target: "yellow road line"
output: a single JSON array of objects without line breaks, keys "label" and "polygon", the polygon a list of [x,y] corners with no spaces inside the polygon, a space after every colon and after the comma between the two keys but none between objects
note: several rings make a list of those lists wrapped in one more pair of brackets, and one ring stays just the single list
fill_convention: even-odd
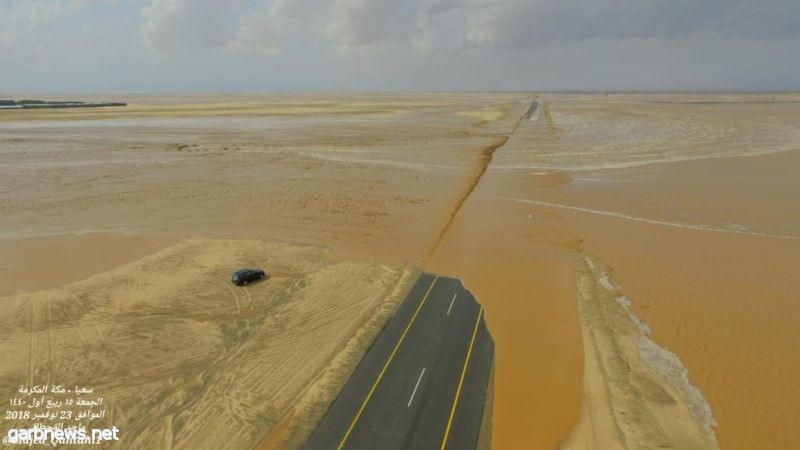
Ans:
[{"label": "yellow road line", "polygon": [[466,372],[470,360],[471,354],[474,344],[483,310],[482,305],[480,308],[472,335],[468,351],[462,371],[451,411],[440,449],[445,450],[450,430],[457,406]]},{"label": "yellow road line", "polygon": [[371,388],[368,394],[350,425],[346,433],[339,444],[338,449],[341,450],[363,412],[367,404],[370,399],[401,344],[418,314],[428,297],[438,279],[438,275],[434,277],[429,288],[406,327],[397,343]]}]

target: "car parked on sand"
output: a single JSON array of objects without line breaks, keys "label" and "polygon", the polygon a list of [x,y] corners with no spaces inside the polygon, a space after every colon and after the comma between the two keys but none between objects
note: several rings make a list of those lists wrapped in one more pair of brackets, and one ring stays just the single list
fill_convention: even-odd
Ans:
[{"label": "car parked on sand", "polygon": [[231,280],[235,285],[240,286],[248,285],[249,283],[260,280],[266,278],[266,272],[262,269],[250,268],[246,268],[237,271],[232,274]]}]

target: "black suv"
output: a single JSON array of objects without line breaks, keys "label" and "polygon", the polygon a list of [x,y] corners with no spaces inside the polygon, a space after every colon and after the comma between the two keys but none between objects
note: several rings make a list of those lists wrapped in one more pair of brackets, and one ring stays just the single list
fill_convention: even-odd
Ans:
[{"label": "black suv", "polygon": [[247,268],[236,271],[232,274],[231,280],[235,285],[240,286],[246,285],[254,281],[260,280],[266,278],[266,274],[264,270],[260,269]]}]

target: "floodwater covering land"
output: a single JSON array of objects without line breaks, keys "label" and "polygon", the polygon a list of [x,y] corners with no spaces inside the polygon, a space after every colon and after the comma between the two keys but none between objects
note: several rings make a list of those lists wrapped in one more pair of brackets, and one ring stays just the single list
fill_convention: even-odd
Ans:
[{"label": "floodwater covering land", "polygon": [[[640,448],[643,437],[675,448],[790,448],[799,441],[800,398],[791,383],[800,376],[797,317],[800,286],[793,272],[800,262],[800,183],[795,169],[800,163],[800,95],[668,94],[431,93],[427,94],[336,94],[131,96],[127,107],[0,110],[0,287],[4,354],[11,355],[0,371],[0,387],[9,391],[22,383],[80,379],[104,393],[141,448],[187,446],[243,429],[240,444],[296,447],[421,268],[460,278],[482,303],[496,346],[492,435],[495,448],[610,448],[621,443]],[[230,269],[251,264],[275,270],[275,279],[241,290],[227,285]],[[304,378],[274,364],[275,358],[306,363]],[[160,431],[158,444],[143,439],[152,430]],[[116,101],[97,95],[86,102]],[[260,387],[255,394],[240,381]],[[192,341],[175,338],[179,329]],[[210,406],[224,404],[222,415]]]}]

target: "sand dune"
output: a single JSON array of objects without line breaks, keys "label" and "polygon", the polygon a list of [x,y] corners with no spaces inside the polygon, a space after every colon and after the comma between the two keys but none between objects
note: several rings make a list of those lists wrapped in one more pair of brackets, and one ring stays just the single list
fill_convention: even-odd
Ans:
[{"label": "sand dune", "polygon": [[[215,240],[189,240],[166,248],[140,260],[61,288],[2,297],[2,352],[5,358],[0,377],[2,396],[11,398],[20,383],[73,385],[91,383],[95,391],[105,398],[110,417],[96,420],[93,426],[117,426],[125,436],[126,448],[252,448],[283,420],[290,424],[279,429],[281,448],[297,447],[311,431],[417,275],[413,271],[363,263],[328,263],[325,248],[253,241]],[[270,280],[243,288],[229,286],[230,268],[249,265],[264,266],[270,271]]]}]

